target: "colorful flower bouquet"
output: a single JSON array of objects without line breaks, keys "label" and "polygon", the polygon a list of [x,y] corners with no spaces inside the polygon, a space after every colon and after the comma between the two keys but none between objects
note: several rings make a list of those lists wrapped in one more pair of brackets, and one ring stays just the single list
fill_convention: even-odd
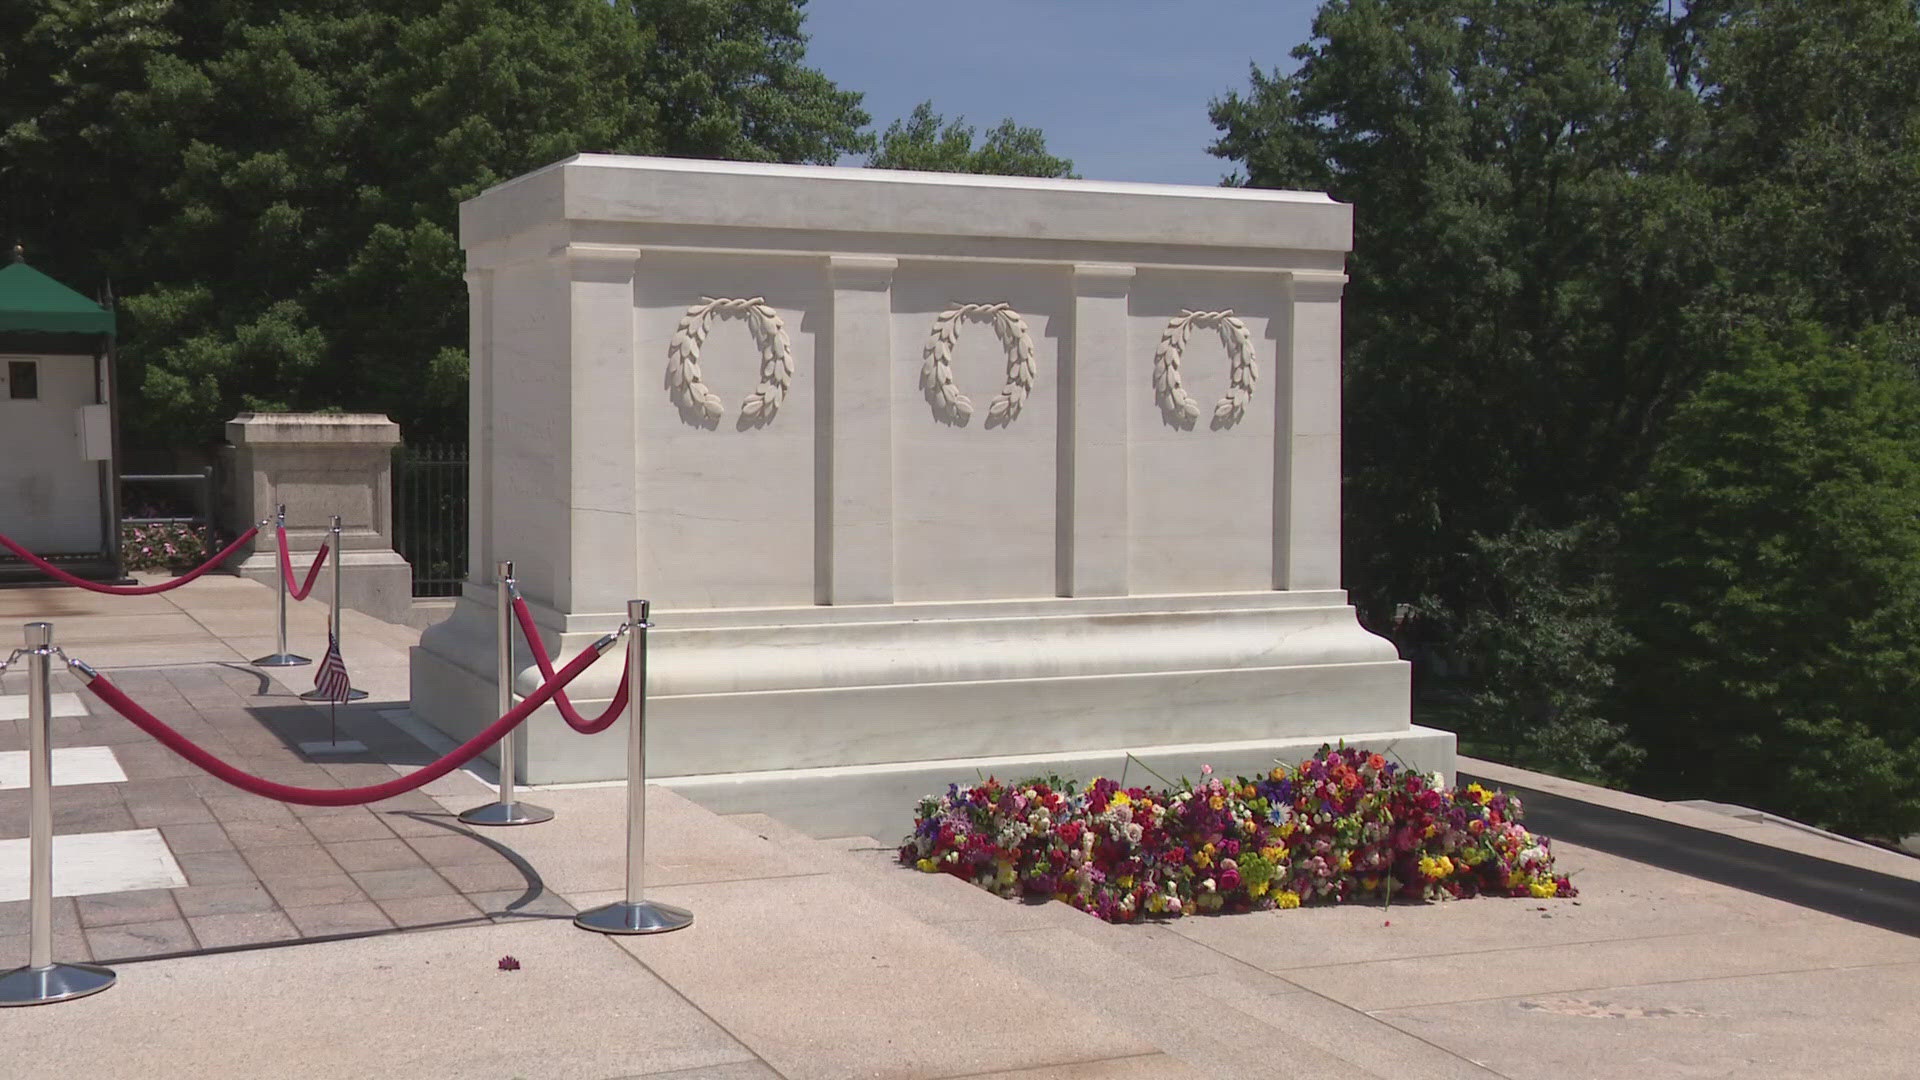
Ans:
[{"label": "colorful flower bouquet", "polygon": [[1154,790],[1097,778],[1085,791],[1052,777],[1008,785],[994,780],[920,801],[914,830],[898,851],[901,862],[929,873],[948,873],[1006,897],[1053,898],[1114,922],[1210,912],[1291,908],[1310,901],[1433,900],[1485,894],[1543,898],[1575,895],[1567,877],[1556,875],[1549,842],[1522,827],[1520,799],[1473,784],[1450,792],[1432,777],[1356,749],[1326,747],[1296,768],[1279,765],[1264,778],[1223,781],[1204,768],[1201,783]]}]

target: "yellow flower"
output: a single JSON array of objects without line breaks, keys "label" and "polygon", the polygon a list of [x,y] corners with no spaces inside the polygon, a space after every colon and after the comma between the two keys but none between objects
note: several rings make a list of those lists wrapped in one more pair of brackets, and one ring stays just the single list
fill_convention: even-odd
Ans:
[{"label": "yellow flower", "polygon": [[1266,881],[1261,881],[1256,884],[1249,885],[1248,890],[1251,897],[1258,898],[1266,894],[1270,887],[1270,883]]},{"label": "yellow flower", "polygon": [[1466,790],[1467,793],[1474,803],[1484,804],[1490,795],[1483,786],[1476,782],[1469,785]]},{"label": "yellow flower", "polygon": [[1109,800],[1110,806],[1124,806],[1129,805],[1132,801],[1130,797],[1125,791],[1121,790],[1113,793]]},{"label": "yellow flower", "polygon": [[1442,855],[1437,860],[1441,877],[1451,876],[1455,871],[1455,867],[1452,861],[1449,857]]},{"label": "yellow flower", "polygon": [[1203,850],[1194,854],[1192,858],[1193,865],[1198,868],[1203,869],[1210,867],[1212,864],[1212,856]]},{"label": "yellow flower", "polygon": [[1117,880],[1118,886],[1123,889],[1131,889],[1134,883],[1133,875],[1121,875]]},{"label": "yellow flower", "polygon": [[1242,831],[1250,836],[1258,831],[1258,824],[1253,819],[1248,819],[1242,823]]},{"label": "yellow flower", "polygon": [[934,860],[927,858],[922,858],[916,862],[916,868],[923,872],[930,873],[934,873],[938,872],[938,865]]},{"label": "yellow flower", "polygon": [[1288,890],[1283,890],[1275,894],[1277,907],[1281,909],[1288,909],[1299,908],[1301,901],[1298,894]]},{"label": "yellow flower", "polygon": [[1209,800],[1209,807],[1216,811],[1221,810],[1224,805],[1224,800],[1222,796],[1216,795]]},{"label": "yellow flower", "polygon": [[1554,898],[1557,894],[1557,882],[1547,881],[1543,883],[1534,883],[1529,886],[1530,894],[1537,898]]},{"label": "yellow flower", "polygon": [[1270,779],[1275,782],[1283,781],[1287,775],[1287,770],[1282,766],[1277,766],[1270,771]]},{"label": "yellow flower", "polygon": [[1338,869],[1342,872],[1351,870],[1351,854],[1347,852],[1342,852],[1339,860]]},{"label": "yellow flower", "polygon": [[1262,848],[1260,851],[1260,855],[1269,862],[1280,862],[1286,852],[1285,848],[1276,845]]},{"label": "yellow flower", "polygon": [[1216,846],[1213,843],[1209,842],[1204,844],[1201,850],[1210,855],[1215,854],[1217,850]]}]

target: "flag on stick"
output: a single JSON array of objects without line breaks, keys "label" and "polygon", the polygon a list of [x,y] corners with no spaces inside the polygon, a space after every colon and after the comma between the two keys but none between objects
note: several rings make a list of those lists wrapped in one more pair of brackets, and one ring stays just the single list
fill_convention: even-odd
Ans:
[{"label": "flag on stick", "polygon": [[330,632],[328,649],[316,672],[315,689],[322,695],[322,699],[335,703],[350,700],[351,688],[349,676],[338,646],[336,637]]}]

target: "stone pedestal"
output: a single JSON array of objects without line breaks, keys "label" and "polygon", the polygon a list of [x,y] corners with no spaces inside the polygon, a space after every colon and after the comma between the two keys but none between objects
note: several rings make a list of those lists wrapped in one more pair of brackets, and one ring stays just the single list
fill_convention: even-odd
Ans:
[{"label": "stone pedestal", "polygon": [[[239,531],[274,515],[277,504],[286,504],[289,546],[297,580],[302,580],[320,546],[328,541],[332,515],[342,516],[342,567],[343,605],[389,622],[404,623],[411,605],[411,569],[392,546],[391,453],[400,440],[398,425],[382,415],[348,414],[246,413],[225,424],[227,438],[233,447],[233,478],[227,527]],[[235,568],[240,575],[271,584],[278,572],[277,542],[270,519]],[[332,567],[323,571],[308,603],[330,603],[332,593]]]},{"label": "stone pedestal", "polygon": [[[1130,751],[1151,766],[1259,767],[1324,738],[1376,745],[1423,769],[1452,770],[1452,735],[1409,726],[1409,670],[1389,643],[1361,629],[1339,583],[1340,302],[1352,209],[1320,194],[582,156],[493,188],[461,208],[471,298],[471,567],[462,602],[412,655],[415,713],[453,735],[467,735],[494,718],[493,564],[510,558],[550,648],[568,656],[620,622],[627,598],[654,600],[649,760],[654,775],[742,810],[869,795],[926,780],[930,762],[955,779],[1034,768],[1121,770]],[[578,737],[546,710],[525,726],[521,779],[535,783],[613,778],[623,769],[621,736]],[[575,684],[583,706],[609,698],[621,667],[611,655]],[[522,652],[518,689],[538,685]]]}]

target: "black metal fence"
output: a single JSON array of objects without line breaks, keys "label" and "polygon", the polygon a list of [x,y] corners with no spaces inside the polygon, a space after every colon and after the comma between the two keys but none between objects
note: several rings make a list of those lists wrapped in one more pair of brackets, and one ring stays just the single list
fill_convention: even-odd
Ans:
[{"label": "black metal fence", "polygon": [[214,532],[214,469],[207,465],[192,473],[155,473],[119,474],[122,532],[125,526],[162,525],[182,525],[191,527],[200,533],[206,552],[216,551]]},{"label": "black metal fence", "polygon": [[467,570],[468,514],[468,448],[463,445],[420,445],[395,448],[392,477],[394,541],[397,550],[411,565],[414,597],[458,596]]}]

